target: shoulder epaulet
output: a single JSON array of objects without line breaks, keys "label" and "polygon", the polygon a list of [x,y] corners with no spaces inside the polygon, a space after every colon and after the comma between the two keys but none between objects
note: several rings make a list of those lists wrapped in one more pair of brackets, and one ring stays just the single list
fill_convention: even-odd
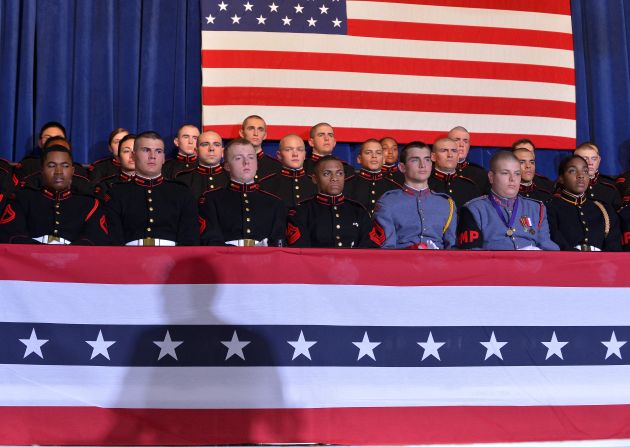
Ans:
[{"label": "shoulder epaulet", "polygon": [[537,173],[535,173],[535,177],[538,177],[551,182],[553,181],[549,178],[541,174]]},{"label": "shoulder epaulet", "polygon": [[543,204],[543,202],[539,200],[532,198],[525,197],[521,195],[519,195],[519,197],[521,200],[534,202],[538,204]]},{"label": "shoulder epaulet", "polygon": [[267,179],[276,173],[271,173],[263,177],[259,177],[257,180],[258,183],[262,182],[262,181]]},{"label": "shoulder epaulet", "polygon": [[548,189],[541,187],[537,185],[536,184],[536,189],[545,193],[552,195],[553,193],[553,192],[548,190]]},{"label": "shoulder epaulet", "polygon": [[95,161],[90,165],[95,166],[97,166],[96,165],[104,163],[113,159],[112,157],[104,157],[106,158],[102,158]]},{"label": "shoulder epaulet", "polygon": [[391,195],[397,195],[402,192],[404,193],[404,190],[402,189],[393,189],[385,192],[381,195],[381,199]]},{"label": "shoulder epaulet", "polygon": [[392,183],[399,188],[402,189],[405,187],[399,183],[391,178],[386,176],[383,178]]},{"label": "shoulder epaulet", "polygon": [[347,177],[346,176],[344,181],[346,182],[354,180],[354,179],[356,176],[356,174],[353,174],[351,175]]},{"label": "shoulder epaulet", "polygon": [[468,161],[468,166],[480,169],[484,171],[486,171],[484,167],[476,163]]},{"label": "shoulder epaulet", "polygon": [[355,205],[362,208],[363,209],[367,212],[367,208],[361,203],[352,199],[351,199],[346,196],[345,198],[345,202],[348,203]]},{"label": "shoulder epaulet", "polygon": [[79,174],[75,174],[77,173],[73,174],[73,178],[79,178],[88,182],[89,182],[89,179],[86,177]]},{"label": "shoulder epaulet", "polygon": [[298,201],[296,207],[307,203],[314,200],[313,196],[308,198],[304,199],[300,201]]},{"label": "shoulder epaulet", "polygon": [[180,180],[176,179],[177,178],[171,179],[166,179],[165,177],[165,183],[172,184],[183,187],[188,189],[188,185],[187,185]]},{"label": "shoulder epaulet", "polygon": [[431,190],[431,194],[448,200],[452,200],[450,196],[448,194],[444,193],[438,192]]},{"label": "shoulder epaulet", "polygon": [[614,183],[604,182],[600,182],[599,184],[603,185],[612,189],[615,191],[617,191],[617,188],[615,184]]},{"label": "shoulder epaulet", "polygon": [[175,178],[176,178],[183,175],[192,173],[197,169],[195,168],[188,168],[190,169],[183,170],[178,172],[175,176]]},{"label": "shoulder epaulet", "polygon": [[263,194],[270,196],[278,200],[282,201],[282,199],[278,196],[270,192],[263,189],[259,189],[258,191]]},{"label": "shoulder epaulet", "polygon": [[476,203],[485,199],[487,199],[488,196],[487,195],[483,195],[478,197],[477,197],[470,200],[463,205],[465,207],[472,204]]},{"label": "shoulder epaulet", "polygon": [[278,173],[273,173],[269,175],[260,180],[258,180],[258,183],[263,183],[261,182],[267,181],[278,176]]},{"label": "shoulder epaulet", "polygon": [[99,184],[100,183],[104,181],[110,180],[114,178],[118,177],[119,174],[111,174],[111,175],[104,177],[99,180]]},{"label": "shoulder epaulet", "polygon": [[456,177],[464,180],[475,185],[476,186],[478,186],[476,182],[473,180],[467,177],[462,175],[459,175]]}]

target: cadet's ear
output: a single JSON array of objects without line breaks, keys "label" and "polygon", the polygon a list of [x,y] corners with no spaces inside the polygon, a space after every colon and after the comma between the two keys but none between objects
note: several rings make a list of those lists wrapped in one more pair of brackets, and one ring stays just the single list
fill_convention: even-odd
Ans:
[{"label": "cadet's ear", "polygon": [[244,134],[243,129],[242,127],[240,130],[239,128],[239,136],[242,138],[244,138]]},{"label": "cadet's ear", "polygon": [[406,168],[404,163],[403,162],[399,162],[398,164],[398,168],[401,173],[404,174],[405,174]]},{"label": "cadet's ear", "polygon": [[488,171],[488,175],[489,183],[493,185],[494,173],[493,171]]},{"label": "cadet's ear", "polygon": [[316,176],[316,173],[314,173],[311,175],[311,179],[312,181],[315,185],[319,185],[318,184]]}]

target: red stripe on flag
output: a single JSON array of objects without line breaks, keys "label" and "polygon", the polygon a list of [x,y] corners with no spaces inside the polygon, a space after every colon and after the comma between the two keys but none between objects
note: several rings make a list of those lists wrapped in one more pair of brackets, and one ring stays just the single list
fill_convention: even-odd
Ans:
[{"label": "red stripe on flag", "polygon": [[560,1],[556,0],[552,1],[534,1],[528,2],[520,0],[394,0],[367,0],[372,2],[393,3],[454,7],[475,8],[505,10],[546,13],[553,14],[570,15],[570,2],[567,0]]},{"label": "red stripe on flag", "polygon": [[566,102],[543,100],[466,96],[378,92],[291,88],[257,88],[247,89],[240,87],[203,87],[203,105],[254,105],[269,106],[318,107],[360,109],[429,112],[547,117],[575,120],[575,104]]},{"label": "red stripe on flag", "polygon": [[620,439],[630,437],[630,405],[603,405],[599,406],[510,407],[429,407],[373,408],[219,410],[210,409],[187,410],[156,409],[109,409],[89,407],[0,407],[0,444],[37,445],[194,445],[223,444],[276,443],[368,444],[372,445],[509,442]]},{"label": "red stripe on flag", "polygon": [[202,50],[202,67],[207,68],[245,68],[336,71],[359,73],[371,73],[462,78],[489,79],[555,83],[573,85],[575,81],[574,70],[567,68],[520,64],[479,62],[473,61],[459,61],[376,56],[351,55],[345,54],[242,50]]},{"label": "red stripe on flag", "polygon": [[348,34],[354,36],[429,41],[454,42],[525,46],[568,50],[573,51],[573,39],[572,34],[544,31],[521,29],[495,28],[491,27],[450,25],[430,23],[418,23],[396,22],[353,19],[348,21]]}]

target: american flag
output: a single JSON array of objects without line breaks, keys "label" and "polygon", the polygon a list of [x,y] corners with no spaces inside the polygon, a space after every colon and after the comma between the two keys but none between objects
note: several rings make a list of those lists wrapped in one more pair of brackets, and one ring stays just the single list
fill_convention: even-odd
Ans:
[{"label": "american flag", "polygon": [[[614,254],[546,253],[440,252],[215,248],[3,247],[1,253],[0,366],[0,444],[102,445],[279,443],[306,442],[329,444],[407,444],[582,440],[630,438],[630,314],[625,311],[630,283],[621,259]],[[576,284],[574,273],[592,260],[596,266]]]},{"label": "american flag", "polygon": [[523,2],[516,0],[407,0],[393,1],[371,0],[202,0],[203,128],[217,130],[225,137],[237,137],[238,125],[249,114],[260,114],[268,123],[268,139],[278,139],[290,132],[298,132],[305,136],[312,125],[323,121],[333,125],[338,141],[363,141],[372,137],[392,136],[403,142],[418,139],[430,141],[457,125],[462,125],[474,134],[473,144],[483,146],[508,146],[518,138],[529,137],[541,148],[571,148],[575,146],[575,90],[573,44],[569,0]]}]

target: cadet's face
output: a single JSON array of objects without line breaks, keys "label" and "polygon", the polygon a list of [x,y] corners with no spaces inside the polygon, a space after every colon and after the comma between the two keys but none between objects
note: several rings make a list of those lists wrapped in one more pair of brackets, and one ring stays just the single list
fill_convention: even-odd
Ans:
[{"label": "cadet's face", "polygon": [[451,139],[455,140],[458,150],[459,161],[464,161],[467,157],[470,147],[470,137],[469,133],[459,129],[455,129],[448,135]]},{"label": "cadet's face", "polygon": [[313,178],[314,183],[317,185],[319,192],[326,194],[335,196],[343,192],[345,177],[343,166],[341,162],[336,160],[329,160],[320,164]]},{"label": "cadet's face", "polygon": [[432,154],[432,160],[438,169],[449,172],[456,169],[459,158],[459,152],[457,144],[455,142],[446,140],[438,143]]},{"label": "cadet's face", "polygon": [[241,137],[246,139],[253,145],[257,152],[262,149],[261,146],[266,137],[266,123],[262,119],[256,118],[249,118],[245,123],[239,133]]},{"label": "cadet's face", "polygon": [[488,175],[493,191],[500,196],[506,198],[512,198],[517,196],[521,180],[520,162],[513,160],[504,160],[498,163],[495,171],[490,171]]},{"label": "cadet's face", "polygon": [[293,169],[298,169],[302,167],[305,159],[306,152],[304,142],[301,138],[295,137],[285,137],[282,142],[281,146],[278,151],[277,156],[278,160],[282,163],[283,166]]},{"label": "cadet's face", "polygon": [[133,148],[135,139],[128,139],[121,145],[119,145],[119,158],[121,163],[121,167],[125,172],[135,171],[135,163],[133,157]]},{"label": "cadet's face", "polygon": [[198,129],[194,126],[184,126],[179,130],[178,135],[174,140],[174,143],[181,153],[188,155],[193,155],[196,150],[196,144],[200,133]]},{"label": "cadet's face", "polygon": [[320,155],[329,155],[333,152],[336,142],[333,127],[326,125],[321,125],[316,128],[315,132],[313,137],[309,139],[309,143],[315,152]]},{"label": "cadet's face", "polygon": [[527,150],[519,150],[514,152],[515,157],[519,160],[521,168],[521,181],[526,183],[532,181],[534,177],[535,173],[535,158],[534,153]]},{"label": "cadet's face", "polygon": [[138,174],[145,177],[152,178],[158,176],[161,172],[165,160],[164,143],[160,140],[145,138],[141,138],[137,140],[138,146],[137,150],[134,150],[133,157],[135,164],[135,169]]},{"label": "cadet's face", "polygon": [[254,179],[257,169],[257,158],[255,149],[250,145],[237,145],[231,147],[225,160],[225,168],[229,173],[232,180],[243,183],[251,183]]},{"label": "cadet's face", "polygon": [[383,150],[380,143],[376,142],[371,142],[363,145],[363,147],[360,153],[357,157],[357,162],[364,168],[373,171],[380,171],[383,165]]},{"label": "cadet's face", "polygon": [[109,146],[109,150],[112,154],[114,157],[118,158],[119,146],[120,141],[123,137],[127,135],[128,133],[127,131],[123,131],[114,135]]},{"label": "cadet's face", "polygon": [[564,187],[568,191],[574,194],[579,195],[585,192],[589,183],[589,169],[587,164],[585,161],[578,159],[572,159],[568,164],[563,174],[560,176],[559,181]]},{"label": "cadet's face", "polygon": [[224,152],[223,144],[220,135],[215,132],[203,132],[198,139],[198,151],[199,161],[206,166],[215,166],[219,164]]},{"label": "cadet's face", "polygon": [[534,147],[529,143],[520,143],[519,145],[515,147],[515,151],[517,149],[525,149],[533,153],[535,152]]},{"label": "cadet's face", "polygon": [[400,167],[401,171],[405,176],[406,181],[414,184],[426,182],[430,176],[432,168],[431,153],[430,148],[417,148],[415,147],[408,150],[406,163],[400,163]]},{"label": "cadet's face", "polygon": [[587,162],[589,175],[591,177],[595,176],[596,172],[598,171],[601,160],[601,158],[598,153],[595,149],[586,148],[582,148],[575,151],[575,155],[577,155],[583,158]]},{"label": "cadet's face", "polygon": [[64,152],[53,151],[48,154],[42,168],[42,179],[45,186],[56,191],[60,191],[68,189],[70,187],[74,170],[73,164],[70,155]]},{"label": "cadet's face", "polygon": [[44,146],[47,140],[52,137],[59,136],[66,138],[64,133],[60,128],[54,127],[49,127],[43,131],[42,135],[39,140],[39,146],[40,148],[44,148]]},{"label": "cadet's face", "polygon": [[398,155],[399,155],[397,142],[390,138],[387,138],[383,140],[382,144],[384,160],[384,163],[390,165],[395,164],[398,160]]}]

